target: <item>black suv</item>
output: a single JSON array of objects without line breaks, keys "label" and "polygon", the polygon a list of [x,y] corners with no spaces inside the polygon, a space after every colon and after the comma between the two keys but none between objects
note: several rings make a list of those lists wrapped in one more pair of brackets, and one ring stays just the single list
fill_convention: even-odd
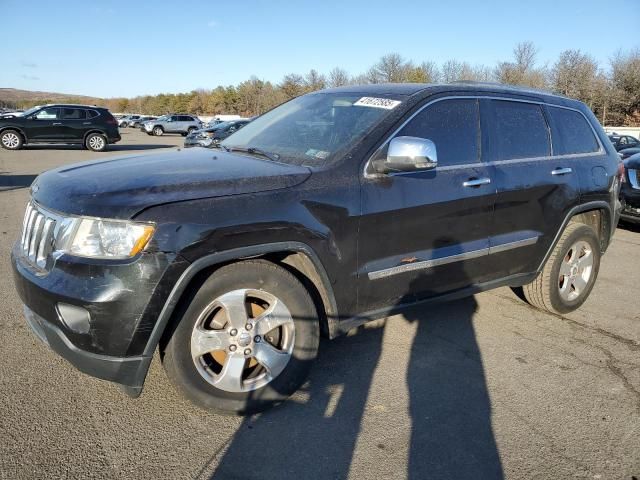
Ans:
[{"label": "black suv", "polygon": [[610,140],[618,152],[623,149],[640,147],[640,141],[634,137],[627,135],[620,135],[612,134],[608,136]]},{"label": "black suv", "polygon": [[61,105],[57,104],[35,107],[18,115],[7,115],[0,117],[0,144],[3,148],[11,150],[18,150],[25,144],[47,143],[66,144],[80,144],[93,151],[105,151],[108,145],[121,141],[117,121],[106,108],[81,105]]},{"label": "black suv", "polygon": [[541,92],[481,84],[405,85],[386,84],[335,88],[298,97],[259,117],[212,149],[194,149],[66,166],[41,174],[34,182],[22,233],[11,254],[15,280],[30,326],[42,340],[83,372],[122,384],[131,396],[140,394],[154,351],[158,349],[168,375],[190,400],[206,408],[243,413],[258,411],[290,396],[303,382],[318,350],[320,334],[332,338],[368,321],[418,303],[457,298],[504,285],[518,290],[534,307],[561,314],[575,310],[588,298],[620,214],[618,156],[589,108],[577,101]]}]

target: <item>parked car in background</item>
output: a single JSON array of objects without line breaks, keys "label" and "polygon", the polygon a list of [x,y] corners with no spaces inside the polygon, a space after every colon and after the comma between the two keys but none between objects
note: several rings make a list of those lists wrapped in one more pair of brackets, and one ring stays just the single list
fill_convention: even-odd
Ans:
[{"label": "parked car in background", "polygon": [[150,135],[160,136],[166,133],[178,133],[184,136],[202,128],[202,123],[195,115],[179,114],[172,114],[159,117],[160,118],[143,123],[143,130]]},{"label": "parked car in background", "polygon": [[140,128],[143,123],[145,122],[154,120],[158,118],[159,117],[153,116],[141,116],[140,118],[131,120],[129,123],[129,127],[134,128]]},{"label": "parked car in background", "polygon": [[204,126],[206,128],[212,127],[221,123],[238,120],[246,120],[239,115],[230,114],[228,115],[217,115],[212,118],[209,122],[205,123]]},{"label": "parked car in background", "polygon": [[623,182],[621,190],[621,200],[623,207],[621,216],[621,220],[632,223],[640,223],[640,153],[637,153],[625,159],[623,163],[624,173]]},{"label": "parked car in background", "polygon": [[4,118],[0,118],[0,144],[4,149],[17,150],[26,144],[45,143],[68,144],[80,144],[93,151],[105,151],[109,144],[113,144],[121,140],[116,119],[111,114],[108,109],[94,106],[71,104],[53,104],[44,106],[35,107],[19,115]]},{"label": "parked car in background", "polygon": [[194,131],[186,136],[184,146],[187,147],[200,146],[209,147],[220,142],[250,122],[249,120],[240,120],[236,121],[223,122],[211,127]]},{"label": "parked car in background", "polygon": [[[190,400],[204,408],[244,414],[256,412],[283,401],[303,384],[318,351],[320,334],[333,338],[366,322],[418,304],[456,298],[505,285],[517,289],[532,306],[561,315],[576,310],[588,299],[620,215],[620,159],[591,110],[583,103],[540,91],[503,86],[459,83],[450,85],[394,84],[341,87],[300,96],[269,111],[218,144],[219,150],[191,149],[60,167],[40,175],[33,184],[22,233],[11,251],[14,278],[30,328],[54,350],[86,373],[122,384],[131,397],[140,395],[152,359],[157,351],[169,378]],[[43,222],[59,225],[56,236],[39,228]]]},{"label": "parked car in background", "polygon": [[618,135],[612,134],[608,136],[610,140],[618,152],[619,151],[628,148],[636,147],[640,147],[640,140],[639,140],[632,136],[626,135]]},{"label": "parked car in background", "polygon": [[124,117],[118,121],[119,127],[124,128],[130,126],[141,118],[141,115],[129,115]]},{"label": "parked car in background", "polygon": [[625,148],[618,151],[618,153],[621,159],[624,160],[629,157],[638,153],[640,153],[640,146],[637,147]]}]

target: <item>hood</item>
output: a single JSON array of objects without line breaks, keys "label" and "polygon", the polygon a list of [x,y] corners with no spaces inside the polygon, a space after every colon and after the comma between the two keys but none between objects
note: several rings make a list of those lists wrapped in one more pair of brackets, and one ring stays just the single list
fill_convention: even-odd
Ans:
[{"label": "hood", "polygon": [[640,169],[640,153],[636,153],[625,160],[623,162],[626,168],[629,169]]},{"label": "hood", "polygon": [[34,200],[43,206],[63,213],[121,219],[131,218],[145,208],[165,203],[223,196],[262,192],[290,187],[300,184],[311,175],[309,168],[278,163],[240,154],[202,149],[189,149],[160,154],[127,156],[70,165],[45,172],[37,178],[31,188]]}]

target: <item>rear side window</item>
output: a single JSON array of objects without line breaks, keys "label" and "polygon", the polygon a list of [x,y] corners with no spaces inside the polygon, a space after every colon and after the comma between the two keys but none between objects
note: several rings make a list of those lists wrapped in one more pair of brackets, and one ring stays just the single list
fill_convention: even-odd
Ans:
[{"label": "rear side window", "polygon": [[62,119],[69,120],[82,120],[86,118],[86,112],[84,109],[74,108],[62,108]]},{"label": "rear side window", "polygon": [[549,156],[551,152],[549,133],[542,109],[540,105],[520,102],[492,100],[491,104],[493,109],[493,129],[492,141],[495,147],[495,152],[498,160],[504,160],[539,157]]},{"label": "rear side window", "polygon": [[438,164],[443,166],[467,164],[479,162],[479,116],[478,103],[476,99],[455,99],[439,101],[419,112],[399,133],[398,136],[411,136],[429,139],[435,143],[438,157]]},{"label": "rear side window", "polygon": [[99,112],[98,112],[94,110],[86,110],[87,118],[91,119],[92,118],[98,117],[100,115]]},{"label": "rear side window", "polygon": [[554,107],[548,107],[549,114],[554,127],[554,155],[578,154],[595,152],[599,150],[599,145],[591,127],[583,115],[576,111]]}]

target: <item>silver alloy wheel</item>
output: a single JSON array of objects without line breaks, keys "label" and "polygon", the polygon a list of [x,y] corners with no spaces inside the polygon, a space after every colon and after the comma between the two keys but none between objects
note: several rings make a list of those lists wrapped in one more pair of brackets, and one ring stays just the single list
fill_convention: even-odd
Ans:
[{"label": "silver alloy wheel", "polygon": [[162,136],[163,132],[162,128],[158,127],[157,127],[153,129],[153,131],[154,135],[158,136]]},{"label": "silver alloy wheel", "polygon": [[580,240],[573,244],[566,253],[561,263],[558,283],[559,291],[561,298],[566,301],[572,301],[578,298],[586,289],[590,279],[593,269],[593,251],[591,246],[586,241]]},{"label": "silver alloy wheel", "polygon": [[96,135],[89,137],[89,145],[92,150],[101,150],[103,149],[105,145],[105,141],[104,140],[101,136]]},{"label": "silver alloy wheel", "polygon": [[20,140],[17,134],[16,134],[12,132],[8,132],[2,136],[2,143],[6,148],[13,149],[18,147]]},{"label": "silver alloy wheel", "polygon": [[[273,294],[261,290],[239,289],[223,294],[208,305],[200,314],[193,329],[191,339],[191,356],[198,372],[207,382],[219,389],[230,392],[245,392],[258,389],[268,384],[282,372],[290,360],[295,340],[295,328],[292,316],[286,305]],[[255,309],[256,301],[259,305],[259,314],[251,316],[247,313]]]}]

